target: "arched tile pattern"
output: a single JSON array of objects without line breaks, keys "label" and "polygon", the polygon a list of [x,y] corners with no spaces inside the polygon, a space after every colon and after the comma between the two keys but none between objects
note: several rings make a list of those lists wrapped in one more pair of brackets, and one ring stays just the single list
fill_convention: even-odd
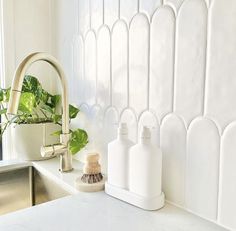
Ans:
[{"label": "arched tile pattern", "polygon": [[220,124],[223,129],[224,127],[236,118],[235,102],[236,92],[236,80],[235,76],[236,70],[236,31],[236,22],[235,18],[236,8],[236,1],[232,0],[226,2],[216,0],[211,3],[211,8],[209,13],[210,23],[209,31],[210,35],[209,42],[209,62],[208,75],[206,87],[206,114],[216,119]]},{"label": "arched tile pattern", "polygon": [[163,119],[163,116],[171,112],[173,107],[173,93],[174,61],[173,56],[174,58],[175,30],[175,18],[173,10],[170,7],[164,6],[157,9],[154,14],[152,18],[151,26],[150,31],[151,29],[150,46],[150,95],[149,93],[150,101],[150,108],[154,110],[157,114],[159,119]]},{"label": "arched tile pattern", "polygon": [[169,5],[170,5],[174,8],[177,13],[179,9],[182,4],[185,0],[164,0],[164,4]]},{"label": "arched tile pattern", "polygon": [[112,103],[117,107],[119,111],[123,110],[124,108],[128,106],[128,28],[126,23],[122,20],[118,20],[114,25],[113,29],[112,30]]},{"label": "arched tile pattern", "polygon": [[111,29],[113,25],[119,16],[119,0],[113,0],[115,1],[107,0],[103,0],[104,2],[104,20],[105,24],[109,26]]},{"label": "arched tile pattern", "polygon": [[147,17],[143,14],[136,14],[130,23],[129,40],[129,74],[130,72],[129,79],[129,94],[130,106],[135,109],[135,110],[138,115],[147,108],[147,101],[149,71],[148,70],[149,66],[148,62],[149,58],[149,23]]},{"label": "arched tile pattern", "polygon": [[[236,118],[234,103],[236,84],[234,78],[236,64],[235,60],[235,20],[236,4],[234,0],[155,0],[93,0],[89,1],[79,0],[78,21],[79,28],[75,28],[76,33],[70,36],[66,27],[65,34],[59,32],[64,42],[61,53],[62,61],[65,67],[66,75],[70,78],[78,75],[81,86],[74,86],[77,80],[69,81],[70,91],[75,99],[79,90],[77,103],[86,102],[95,110],[98,101],[100,105],[104,115],[104,130],[105,138],[101,152],[106,158],[106,146],[109,141],[116,137],[116,129],[119,119],[128,122],[132,139],[137,140],[137,118],[142,119],[145,113],[153,112],[161,123],[161,146],[163,150],[163,187],[168,200],[184,207],[209,219],[216,219],[216,207],[218,192],[216,176],[218,172],[217,165],[217,156],[220,149],[216,126],[209,118],[217,123],[219,130],[224,130],[226,126]],[[218,217],[218,222],[235,229],[234,203],[235,204],[233,181],[235,181],[231,164],[234,160],[231,154],[235,149],[233,144],[234,128],[231,124],[225,131],[221,141],[221,183],[219,187],[220,195]],[[79,32],[81,39],[71,47],[73,37]],[[111,31],[111,49],[106,31],[105,24]],[[76,59],[80,60],[78,70],[72,68],[71,57],[75,57],[73,66],[77,68]],[[205,187],[204,192],[210,200],[206,202],[199,187]],[[98,115],[89,108],[88,113],[90,119]],[[102,21],[102,32],[99,36],[98,30]],[[105,95],[98,93],[109,88]],[[187,165],[186,170],[186,147],[188,152]],[[69,3],[77,5],[76,0]],[[199,115],[204,117],[195,120]],[[154,123],[156,119],[149,119]],[[185,143],[188,136],[188,145]],[[192,201],[191,195],[195,197]],[[191,122],[190,128],[186,131]]]},{"label": "arched tile pattern", "polygon": [[142,12],[146,13],[149,17],[150,16],[154,13],[154,10],[162,4],[162,0],[138,0],[140,1],[139,6],[140,7],[139,11]]},{"label": "arched tile pattern", "polygon": [[174,102],[174,111],[178,114],[184,117],[185,121],[188,123],[197,116],[203,114],[203,100],[205,76],[205,56],[206,52],[207,20],[207,8],[204,0],[187,0],[182,4],[177,16],[176,35],[176,64]]},{"label": "arched tile pattern", "polygon": [[85,1],[79,0],[78,11],[79,9],[78,15],[79,13],[79,17],[78,21],[79,25],[79,30],[80,34],[85,34],[88,29],[89,29],[91,21],[90,23],[90,6],[89,1]]},{"label": "arched tile pattern", "polygon": [[235,142],[236,138],[236,123],[234,122],[228,126],[224,132],[222,139],[221,156],[221,163],[220,167],[221,167],[220,181],[219,204],[219,210],[218,217],[220,223],[227,227],[231,227],[232,229],[236,229],[236,205],[235,201],[236,189],[236,183],[235,185],[236,179],[236,154],[235,156],[236,144]]},{"label": "arched tile pattern", "polygon": [[119,119],[119,115],[117,109],[114,107],[108,107],[105,112],[104,115],[104,134],[106,134],[106,143],[107,143],[113,140],[117,137],[117,131]]},{"label": "arched tile pattern", "polygon": [[84,92],[85,102],[86,102],[90,105],[92,105],[96,103],[96,95],[97,75],[97,60],[96,55],[97,51],[96,42],[96,36],[94,32],[95,31],[90,30],[86,35],[85,40],[85,58],[84,56],[85,62],[85,68],[84,72],[85,76],[85,88]]},{"label": "arched tile pattern", "polygon": [[216,220],[217,216],[218,189],[219,175],[219,168],[220,138],[218,129],[216,125],[212,120],[205,118],[198,118],[191,122],[188,133],[187,142],[187,159],[186,182],[186,205],[189,209],[198,214],[211,220]]},{"label": "arched tile pattern", "polygon": [[106,26],[102,26],[99,30],[98,34],[97,43],[97,102],[101,107],[106,108],[111,103],[110,94],[110,74],[111,76],[110,67],[110,63],[111,59],[110,54],[110,31],[108,27]]},{"label": "arched tile pattern", "polygon": [[185,177],[186,155],[186,138],[187,132],[183,120],[175,114],[168,114],[163,120],[161,126],[161,147],[163,154],[163,189],[166,195],[166,199],[172,202],[181,206],[185,206]]},{"label": "arched tile pattern", "polygon": [[138,11],[137,6],[138,8],[138,1],[140,0],[120,0],[120,14],[121,18],[125,20],[128,24],[130,22],[134,14],[135,15]]},{"label": "arched tile pattern", "polygon": [[91,3],[91,28],[95,30],[96,32],[99,28],[103,23],[103,2],[104,0],[89,0],[88,2],[90,1]]}]

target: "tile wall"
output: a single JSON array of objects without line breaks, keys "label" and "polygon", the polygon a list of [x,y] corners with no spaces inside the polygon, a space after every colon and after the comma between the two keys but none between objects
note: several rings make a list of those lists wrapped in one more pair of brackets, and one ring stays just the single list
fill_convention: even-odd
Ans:
[{"label": "tile wall", "polygon": [[[59,23],[54,33],[61,38],[54,48],[64,65],[69,78],[70,88],[70,97],[96,126],[91,133],[91,139],[95,147],[98,143],[107,142],[114,138],[118,121],[126,121],[130,128],[130,138],[136,141],[140,125],[147,125],[153,127],[153,141],[162,147],[163,153],[163,189],[168,200],[207,219],[215,221],[224,226],[236,229],[236,106],[236,29],[236,0],[165,0],[73,0],[69,2],[64,0],[54,0],[55,22]],[[106,160],[106,154],[103,150],[103,159]]]}]

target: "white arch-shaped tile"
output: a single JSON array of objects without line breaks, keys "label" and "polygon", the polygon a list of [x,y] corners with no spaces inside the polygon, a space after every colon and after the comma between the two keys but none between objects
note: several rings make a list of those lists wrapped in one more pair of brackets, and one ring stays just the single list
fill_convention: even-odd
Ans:
[{"label": "white arch-shaped tile", "polygon": [[86,33],[85,38],[85,48],[84,61],[85,63],[84,68],[85,80],[84,78],[85,88],[84,93],[85,101],[90,105],[92,105],[96,103],[96,99],[97,75],[97,52],[96,39],[96,35],[95,31],[91,30],[90,30]]},{"label": "white arch-shaped tile", "polygon": [[156,116],[152,111],[146,111],[142,112],[139,118],[138,123],[138,134],[140,134],[142,127],[145,126],[149,127],[151,129],[151,133],[152,143],[157,146],[160,147],[160,124],[157,117]]},{"label": "white arch-shaped tile", "polygon": [[119,0],[113,1],[108,0],[104,0],[104,20],[106,21],[104,21],[106,25],[108,25],[111,29],[112,27],[115,22],[119,17]]},{"label": "white arch-shaped tile", "polygon": [[156,111],[157,115],[160,120],[167,114],[171,112],[173,107],[173,96],[174,74],[174,66],[175,26],[175,16],[174,12],[171,7],[167,6],[163,6],[158,8],[152,16],[150,34],[150,89],[149,96],[150,108]]},{"label": "white arch-shaped tile", "polygon": [[103,23],[103,1],[105,0],[90,0],[91,4],[91,26],[96,32],[99,28]]},{"label": "white arch-shaped tile", "polygon": [[129,139],[133,141],[134,143],[137,142],[137,132],[138,128],[137,127],[138,125],[137,118],[133,109],[129,108],[125,108],[121,113],[120,118],[120,122],[122,122],[127,123],[129,135]]},{"label": "white arch-shaped tile", "polygon": [[174,97],[174,112],[183,116],[187,124],[195,117],[203,114],[204,104],[203,99],[204,101],[205,76],[206,52],[207,26],[207,7],[204,0],[185,0],[179,10],[176,23],[176,37],[175,74]]},{"label": "white arch-shaped tile", "polygon": [[236,214],[236,201],[235,197],[236,193],[236,167],[235,169],[236,161],[236,157],[235,153],[236,149],[236,142],[235,144],[236,136],[236,122],[234,121],[226,127],[222,137],[221,144],[221,152],[220,175],[219,198],[218,213],[218,217],[220,224],[233,229],[236,229],[236,220],[234,215]]},{"label": "white arch-shaped tile", "polygon": [[115,107],[111,106],[110,106],[105,110],[104,115],[104,131],[106,142],[107,143],[113,140],[117,137],[117,130],[119,119],[119,115],[118,111]]},{"label": "white arch-shaped tile", "polygon": [[129,39],[129,101],[130,107],[134,108],[138,115],[143,111],[148,108],[148,98],[149,76],[149,41],[150,43],[149,36],[149,23],[148,19],[145,14],[137,13],[132,19],[130,24]]},{"label": "white arch-shaped tile", "polygon": [[166,199],[170,201],[175,204],[182,206],[184,206],[185,202],[185,184],[186,162],[186,139],[187,133],[186,128],[184,122],[182,118],[174,114],[169,114],[164,117],[161,126],[161,130],[160,134],[161,142],[161,147],[163,154],[163,189],[166,195]]},{"label": "white arch-shaped tile", "polygon": [[112,29],[112,104],[116,105],[116,106],[120,112],[126,107],[128,106],[128,48],[129,50],[128,41],[128,27],[125,21],[123,20],[117,20]]},{"label": "white arch-shaped tile", "polygon": [[164,5],[169,6],[174,10],[176,16],[177,14],[179,9],[184,0],[163,0]]},{"label": "white arch-shaped tile", "polygon": [[[103,107],[100,106],[102,105],[96,104],[92,106],[91,107],[89,113],[91,119],[98,123],[104,122],[103,121],[104,112]],[[98,126],[100,125],[98,124],[97,124]]]},{"label": "white arch-shaped tile", "polygon": [[134,15],[137,13],[137,9],[138,1],[140,0],[120,0],[120,17],[123,19],[128,23],[129,23],[133,16]]},{"label": "white arch-shaped tile", "polygon": [[81,34],[85,34],[88,29],[89,29],[90,21],[90,6],[89,1],[78,1],[78,11],[79,17],[78,21],[79,25],[79,29]]},{"label": "white arch-shaped tile", "polygon": [[236,5],[236,1],[232,0],[225,2],[212,0],[209,12],[209,24],[210,22],[209,31],[209,57],[206,86],[206,115],[215,118],[223,129],[231,122],[235,119],[236,115],[235,104],[235,99],[236,95],[235,91],[236,87],[235,72],[235,66],[236,54],[232,51],[235,49],[236,31],[235,11]]},{"label": "white arch-shaped tile", "polygon": [[187,141],[187,158],[186,181],[186,207],[192,211],[208,219],[212,220],[216,220],[217,216],[218,191],[219,173],[220,142],[219,131],[216,124],[212,120],[203,117],[199,117],[194,120],[191,123],[188,130]]},{"label": "white arch-shaped tile", "polygon": [[111,63],[110,65],[111,59],[111,50],[110,43],[111,45],[110,36],[110,31],[108,26],[104,25],[103,26],[99,28],[97,38],[97,103],[99,104],[104,108],[108,107],[111,103],[111,89]]},{"label": "white arch-shaped tile", "polygon": [[139,11],[142,12],[146,13],[149,17],[152,15],[156,8],[157,8],[162,5],[162,0],[139,0],[140,4],[139,2]]}]

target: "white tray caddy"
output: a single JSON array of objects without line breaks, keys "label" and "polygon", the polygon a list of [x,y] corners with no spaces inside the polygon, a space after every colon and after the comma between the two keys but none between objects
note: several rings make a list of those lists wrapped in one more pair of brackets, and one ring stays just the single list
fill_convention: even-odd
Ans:
[{"label": "white tray caddy", "polygon": [[109,195],[126,202],[130,204],[134,205],[141,208],[145,210],[157,210],[163,207],[164,207],[165,201],[165,196],[163,192],[158,196],[150,198],[146,197],[143,197],[136,194],[127,190],[114,186],[106,182],[105,185],[105,192]]}]

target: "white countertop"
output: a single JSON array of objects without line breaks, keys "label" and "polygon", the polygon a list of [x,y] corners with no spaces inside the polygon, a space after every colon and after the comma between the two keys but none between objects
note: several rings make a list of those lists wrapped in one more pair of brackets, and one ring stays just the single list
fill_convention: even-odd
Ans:
[{"label": "white countertop", "polygon": [[92,231],[96,230],[101,231],[186,231],[220,231],[227,230],[176,207],[168,204],[163,209],[153,212],[145,211],[111,197],[102,192],[94,193],[82,193],[77,191],[74,187],[74,181],[81,172],[81,164],[75,160],[73,164],[75,169],[72,173],[59,173],[58,168],[59,164],[57,159],[46,160],[48,161],[14,163],[10,162],[0,162],[0,172],[10,169],[21,167],[34,165],[41,173],[46,175],[62,186],[73,195],[15,212],[0,216],[0,231],[76,231],[80,230]]}]

